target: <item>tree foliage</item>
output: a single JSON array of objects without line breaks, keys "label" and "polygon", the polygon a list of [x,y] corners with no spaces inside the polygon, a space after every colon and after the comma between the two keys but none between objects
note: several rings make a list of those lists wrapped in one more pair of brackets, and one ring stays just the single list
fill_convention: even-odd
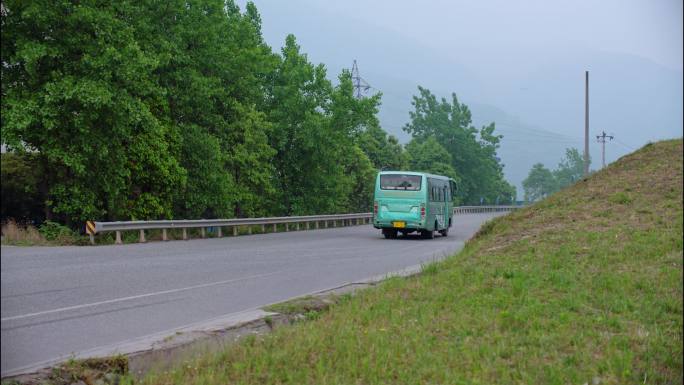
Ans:
[{"label": "tree foliage", "polygon": [[407,130],[415,136],[406,149],[380,127],[377,117],[381,94],[355,99],[350,71],[344,70],[331,82],[324,65],[311,63],[291,34],[277,53],[263,41],[261,16],[251,1],[241,10],[233,0],[195,0],[91,2],[68,0],[59,2],[3,0],[2,25],[1,140],[12,154],[2,157],[3,179],[3,216],[54,220],[77,228],[86,220],[110,220],[233,217],[311,214],[370,210],[374,177],[378,170],[411,168],[447,175],[461,181],[460,200],[471,203],[483,195],[489,199],[511,191],[501,176],[501,165],[495,157],[500,137],[494,134],[493,124],[478,130],[470,125],[470,111],[453,96],[452,103],[440,101],[421,87]]},{"label": "tree foliage", "polygon": [[1,174],[1,218],[13,218],[21,222],[38,222],[43,215],[43,207],[40,202],[44,200],[44,191],[41,190],[43,174],[39,160],[36,154],[26,153],[2,153],[1,158],[2,164],[0,168]]},{"label": "tree foliage", "polygon": [[559,189],[569,186],[582,178],[584,174],[584,159],[577,148],[567,148],[566,151],[565,156],[559,163],[557,168],[553,172],[555,178],[557,182]]},{"label": "tree foliage", "polygon": [[163,90],[150,79],[160,63],[144,52],[134,37],[134,28],[125,20],[130,16],[124,3],[95,6],[68,2],[8,2],[2,2],[8,11],[2,16],[2,116],[2,139],[11,149],[27,148],[38,153],[45,170],[45,177],[49,182],[47,206],[69,222],[103,217],[112,218],[124,217],[139,218],[167,217],[171,215],[171,196],[185,182],[185,174],[168,140],[178,132],[158,112],[163,103]]},{"label": "tree foliage", "polygon": [[551,171],[546,168],[540,163],[534,164],[527,177],[523,182],[523,187],[525,191],[525,200],[530,201],[535,201],[543,198],[580,180],[584,175],[584,158],[576,148],[567,148],[564,158],[562,158],[555,170]]},{"label": "tree foliage", "polygon": [[376,116],[380,95],[360,100],[354,98],[350,72],[344,71],[339,77],[339,84],[334,87],[327,78],[325,66],[310,64],[306,55],[301,52],[294,36],[289,34],[282,50],[282,58],[273,76],[273,84],[269,91],[271,97],[268,101],[269,120],[275,123],[270,145],[276,150],[274,162],[276,173],[276,193],[273,202],[274,212],[285,215],[323,213],[351,209],[350,196],[355,189],[355,184],[368,178],[358,177],[368,173],[370,162],[354,158],[367,156],[358,149],[358,136],[364,126],[377,124]]},{"label": "tree foliage", "polygon": [[522,182],[525,193],[525,201],[536,201],[542,199],[558,190],[558,186],[553,174],[550,170],[545,167],[540,162],[532,166],[527,178]]},{"label": "tree foliage", "polygon": [[460,179],[457,173],[452,166],[452,156],[437,140],[434,136],[431,136],[422,141],[414,139],[407,144],[406,149],[411,170],[420,171],[451,177],[458,183]]},{"label": "tree foliage", "polygon": [[[426,88],[418,87],[419,94],[413,97],[414,111],[409,112],[411,120],[403,129],[412,135],[414,144],[409,153],[414,152],[413,158],[421,162],[420,167],[439,160],[442,165],[430,167],[439,167],[446,172],[454,172],[460,180],[456,196],[463,204],[476,204],[482,202],[509,202],[515,199],[515,189],[503,178],[503,167],[496,155],[502,136],[494,133],[495,127],[494,122],[477,130],[472,124],[471,112],[465,104],[459,102],[454,93],[449,101],[445,98],[439,99]],[[449,164],[452,169],[446,169],[443,164]],[[419,144],[428,145],[427,149]],[[432,151],[432,155],[425,153]]]},{"label": "tree foliage", "polygon": [[370,125],[360,134],[359,144],[363,151],[369,158],[375,168],[381,170],[403,170],[409,167],[408,154],[404,150],[396,137],[389,135],[377,125]]}]

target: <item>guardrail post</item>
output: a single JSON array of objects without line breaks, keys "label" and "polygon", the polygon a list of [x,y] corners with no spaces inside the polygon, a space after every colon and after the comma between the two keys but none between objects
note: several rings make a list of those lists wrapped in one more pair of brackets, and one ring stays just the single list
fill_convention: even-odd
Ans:
[{"label": "guardrail post", "polygon": [[289,228],[288,223],[284,223],[285,231],[286,232],[290,231],[289,230]]},{"label": "guardrail post", "polygon": [[238,234],[238,226],[233,226],[233,236],[237,236]]},{"label": "guardrail post", "polygon": [[299,231],[300,229],[299,222],[296,222],[296,231]]},{"label": "guardrail post", "polygon": [[250,225],[246,226],[248,227],[248,234],[251,235],[252,233],[252,226]]},{"label": "guardrail post", "polygon": [[328,220],[324,220],[325,226],[323,227],[328,228]]},{"label": "guardrail post", "polygon": [[273,225],[273,231],[274,233],[277,232],[277,225],[275,222]]},{"label": "guardrail post", "polygon": [[205,229],[206,228],[202,227],[200,229],[201,234],[201,238],[205,238]]},{"label": "guardrail post", "polygon": [[117,230],[115,233],[115,244],[122,244],[121,233],[122,232]]},{"label": "guardrail post", "polygon": [[188,239],[187,234],[187,230],[188,229],[184,228],[182,230],[182,236],[183,240],[187,240]]},{"label": "guardrail post", "polygon": [[95,244],[94,234],[90,233],[89,232],[89,236],[90,244],[93,245]]},{"label": "guardrail post", "polygon": [[139,242],[141,243],[145,243],[146,241],[145,237],[145,233],[143,229],[140,229],[139,232]]},{"label": "guardrail post", "polygon": [[336,227],[337,226],[337,222],[338,221],[334,220],[333,220],[332,224],[333,222],[333,227]]},{"label": "guardrail post", "polygon": [[319,229],[319,221],[315,221],[315,228],[318,229]]},{"label": "guardrail post", "polygon": [[162,230],[162,239],[163,241],[167,241],[168,240],[167,237],[167,229],[165,228],[163,229]]},{"label": "guardrail post", "polygon": [[309,222],[307,222],[309,221],[305,222],[306,226],[306,230],[309,230],[310,226]]},{"label": "guardrail post", "polygon": [[265,224],[263,224],[261,225],[262,231],[262,233],[266,233],[266,229]]},{"label": "guardrail post", "polygon": [[222,227],[220,226],[218,226],[217,235],[220,239],[222,236]]}]

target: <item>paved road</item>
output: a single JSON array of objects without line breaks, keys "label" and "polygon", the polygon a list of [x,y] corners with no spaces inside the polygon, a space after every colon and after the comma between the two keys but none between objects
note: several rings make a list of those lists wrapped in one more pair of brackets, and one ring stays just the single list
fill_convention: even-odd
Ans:
[{"label": "paved road", "polygon": [[93,247],[1,247],[1,368],[3,376],[71,354],[144,336],[333,287],[349,282],[401,269],[458,251],[483,222],[497,214],[458,215],[450,236],[426,240],[414,237],[386,241],[378,231],[367,225],[341,228],[211,239]]}]

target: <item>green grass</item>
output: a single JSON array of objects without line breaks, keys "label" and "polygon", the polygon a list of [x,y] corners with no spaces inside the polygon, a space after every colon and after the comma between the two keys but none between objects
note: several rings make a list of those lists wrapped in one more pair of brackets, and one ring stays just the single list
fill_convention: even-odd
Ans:
[{"label": "green grass", "polygon": [[682,383],[682,140],[654,143],[539,203],[488,223],[459,255],[426,267],[421,275],[405,279],[394,278],[316,313],[312,320],[277,329],[267,336],[251,336],[219,353],[203,355],[168,372],[152,373],[140,381],[125,377],[124,383],[157,384],[538,384],[676,384]]}]

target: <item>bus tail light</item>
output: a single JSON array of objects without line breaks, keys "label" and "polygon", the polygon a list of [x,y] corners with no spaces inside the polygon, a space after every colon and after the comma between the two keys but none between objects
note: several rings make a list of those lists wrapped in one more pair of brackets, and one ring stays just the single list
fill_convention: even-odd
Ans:
[{"label": "bus tail light", "polygon": [[420,207],[420,211],[421,219],[424,219],[426,215],[426,211],[425,204],[421,203]]},{"label": "bus tail light", "polygon": [[378,211],[378,202],[376,201],[374,201],[374,215],[376,215],[377,217]]}]

